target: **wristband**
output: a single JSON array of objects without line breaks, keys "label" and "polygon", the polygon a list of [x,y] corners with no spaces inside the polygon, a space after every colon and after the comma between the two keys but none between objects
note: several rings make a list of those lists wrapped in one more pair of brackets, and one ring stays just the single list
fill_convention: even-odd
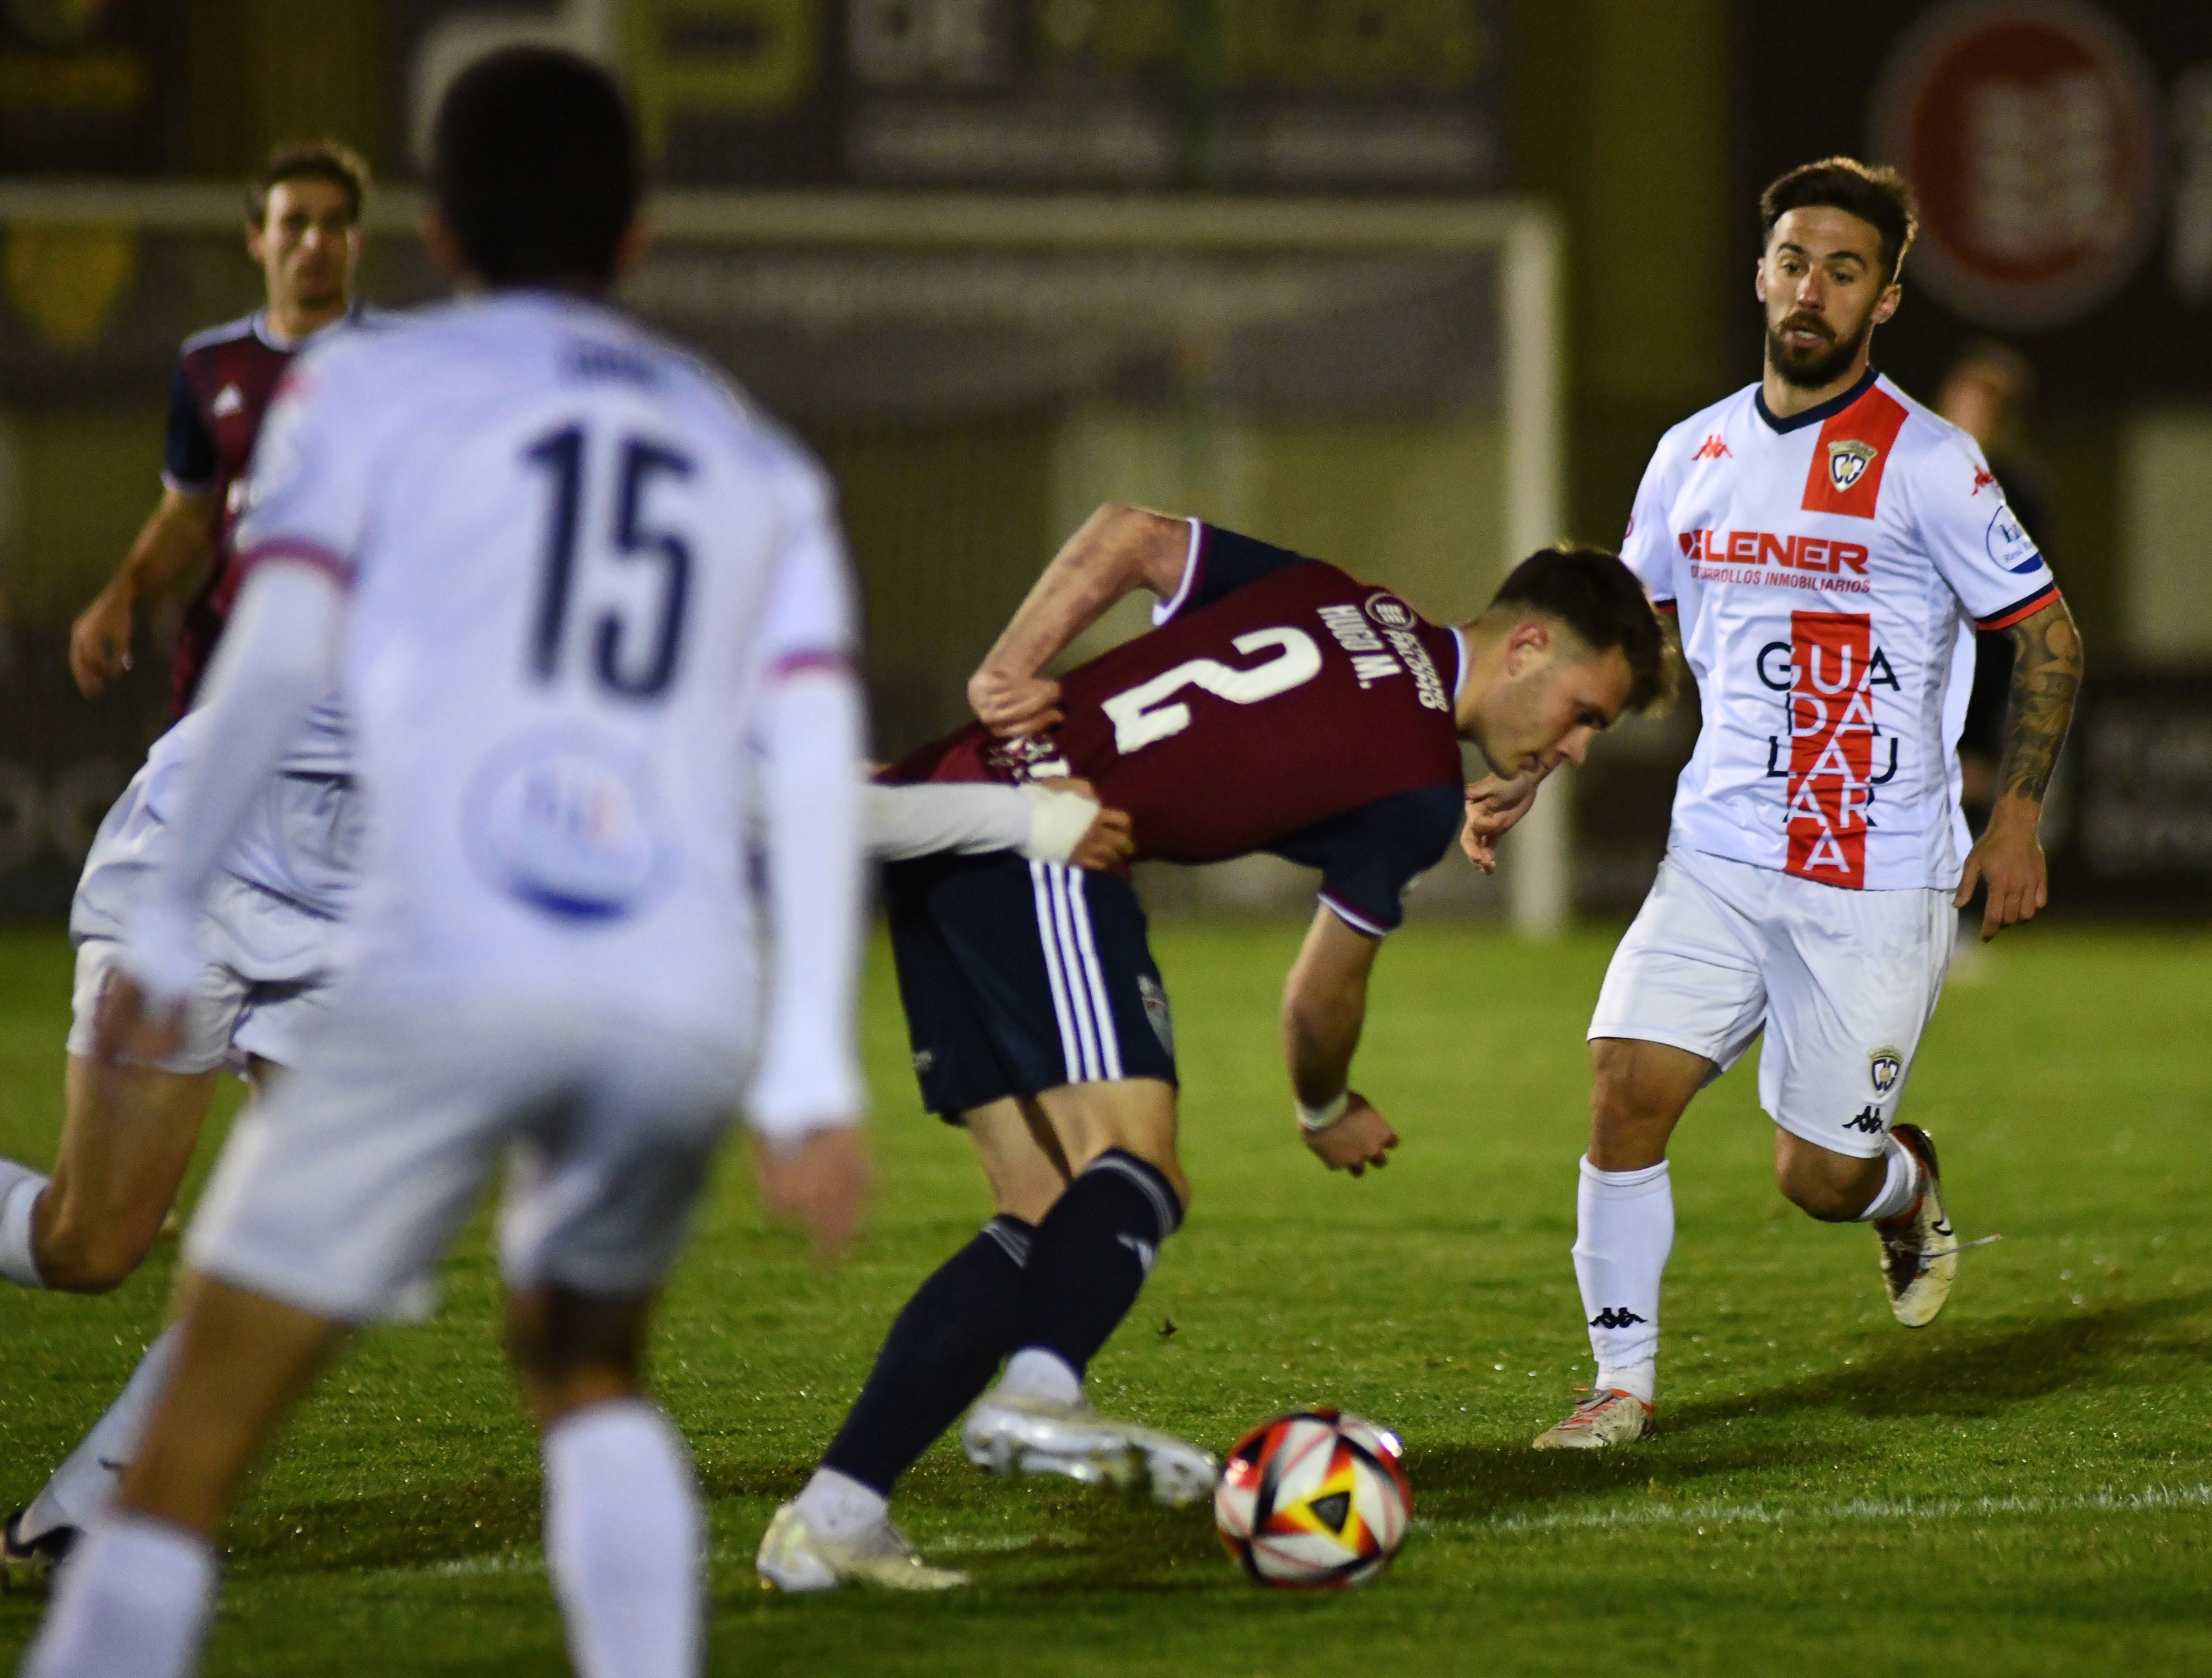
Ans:
[{"label": "wristband", "polygon": [[1328,1129],[1340,1121],[1349,1110],[1349,1091],[1347,1088],[1329,1102],[1317,1107],[1310,1107],[1293,1097],[1301,1130],[1310,1135]]}]

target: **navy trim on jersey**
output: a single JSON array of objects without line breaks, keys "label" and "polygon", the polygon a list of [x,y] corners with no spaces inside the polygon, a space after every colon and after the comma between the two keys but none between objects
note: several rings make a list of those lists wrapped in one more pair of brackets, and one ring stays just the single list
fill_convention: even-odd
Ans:
[{"label": "navy trim on jersey", "polygon": [[1151,614],[1154,627],[1160,627],[1170,621],[1187,605],[1192,591],[1203,568],[1208,528],[1200,519],[1192,518],[1187,521],[1190,530],[1184,569],[1175,594],[1164,600],[1156,603]]},{"label": "navy trim on jersey", "polygon": [[162,480],[167,488],[186,495],[207,495],[214,489],[219,465],[216,440],[209,430],[180,360],[173,377],[165,432]]},{"label": "navy trim on jersey", "polygon": [[251,335],[258,335],[257,324],[263,311],[257,310],[245,316],[208,328],[187,337],[180,345],[179,356],[187,356],[204,349]]},{"label": "navy trim on jersey", "polygon": [[2054,581],[2042,587],[2015,602],[1987,617],[1975,619],[1977,629],[1984,632],[1995,632],[2008,628],[2040,611],[2059,597],[2059,586]]},{"label": "navy trim on jersey", "polygon": [[1348,925],[1367,935],[1380,938],[1403,922],[1402,896],[1413,879],[1441,860],[1460,830],[1464,812],[1464,789],[1455,785],[1418,787],[1361,806],[1314,824],[1267,848],[1271,853],[1323,872],[1319,900]]},{"label": "navy trim on jersey", "polygon": [[1822,423],[1851,405],[1873,387],[1880,375],[1871,365],[1861,379],[1844,392],[1817,405],[1785,418],[1778,418],[1764,401],[1763,387],[1754,392],[1754,405],[1759,416],[1774,432],[1783,435]]},{"label": "navy trim on jersey", "polygon": [[1179,612],[1200,610],[1255,582],[1295,565],[1316,562],[1307,556],[1218,526],[1206,525],[1195,579]]}]

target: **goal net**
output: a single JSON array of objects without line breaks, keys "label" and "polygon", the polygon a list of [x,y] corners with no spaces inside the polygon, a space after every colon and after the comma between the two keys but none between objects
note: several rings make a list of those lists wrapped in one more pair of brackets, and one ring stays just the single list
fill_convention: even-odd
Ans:
[{"label": "goal net", "polygon": [[[861,585],[878,750],[892,755],[965,721],[964,679],[1061,538],[1108,498],[1194,514],[1346,566],[1446,621],[1474,613],[1510,563],[1562,532],[1558,232],[1544,211],[1515,203],[670,192],[654,201],[653,246],[623,296],[642,315],[714,357],[816,447],[835,474]],[[104,405],[154,435],[169,360],[184,333],[252,307],[257,278],[237,250],[237,200],[220,189],[0,187],[9,307],[0,312],[0,398],[21,429]],[[1451,860],[1416,893],[1416,906],[1498,906],[1530,932],[1559,926],[1568,909],[1565,788],[1553,787],[1511,842],[1497,884]],[[9,556],[20,612],[95,587],[150,502],[150,477],[100,490],[125,502],[98,553]],[[439,289],[408,232],[420,206],[405,192],[378,197],[362,290],[373,301],[405,304]],[[1171,873],[1147,887],[1167,902],[1271,904],[1304,889],[1290,870],[1262,862]],[[1127,602],[1070,651],[1084,657],[1143,627],[1139,603]]]}]

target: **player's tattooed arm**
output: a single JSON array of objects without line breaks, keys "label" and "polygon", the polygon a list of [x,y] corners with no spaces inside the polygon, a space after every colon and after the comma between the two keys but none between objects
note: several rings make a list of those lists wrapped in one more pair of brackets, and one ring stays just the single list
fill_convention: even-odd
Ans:
[{"label": "player's tattooed arm", "polygon": [[1040,674],[1056,656],[1125,595],[1145,587],[1166,599],[1179,587],[1189,550],[1191,527],[1188,521],[1111,502],[1095,512],[1055,555],[969,681],[968,696],[977,718],[1003,738],[1039,733],[1060,720],[1058,684]]},{"label": "player's tattooed arm", "polygon": [[2072,716],[2084,666],[2080,636],[2063,600],[2057,601],[2009,629],[2014,656],[1997,797],[1984,831],[1966,858],[1955,901],[1963,907],[1980,886],[1987,889],[1981,936],[1986,940],[2005,927],[2030,918],[2047,903],[2047,867],[2037,833],[2043,801]]},{"label": "player's tattooed arm", "polygon": [[2064,600],[2060,599],[2008,629],[2014,657],[1999,781],[2002,794],[2015,795],[2040,804],[2046,793],[2073,714],[2083,670],[2081,642]]}]

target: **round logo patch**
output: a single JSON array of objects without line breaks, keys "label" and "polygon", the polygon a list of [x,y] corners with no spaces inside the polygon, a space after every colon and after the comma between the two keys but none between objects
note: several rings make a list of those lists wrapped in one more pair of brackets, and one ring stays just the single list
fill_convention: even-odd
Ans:
[{"label": "round logo patch", "polygon": [[1368,599],[1364,607],[1367,615],[1375,622],[1387,628],[1396,629],[1410,629],[1415,621],[1415,616],[1411,608],[1391,594],[1379,592]]},{"label": "round logo patch", "polygon": [[2036,571],[2044,562],[2037,545],[2007,506],[2000,504],[1993,514],[1985,535],[1985,546],[1990,558],[2010,572],[2024,575]]},{"label": "round logo patch", "polygon": [[483,879],[495,890],[560,919],[587,921],[616,920],[634,914],[665,882],[673,853],[658,836],[659,817],[647,763],[628,750],[577,729],[561,728],[526,736],[495,753],[477,773],[464,812],[470,853]]}]

